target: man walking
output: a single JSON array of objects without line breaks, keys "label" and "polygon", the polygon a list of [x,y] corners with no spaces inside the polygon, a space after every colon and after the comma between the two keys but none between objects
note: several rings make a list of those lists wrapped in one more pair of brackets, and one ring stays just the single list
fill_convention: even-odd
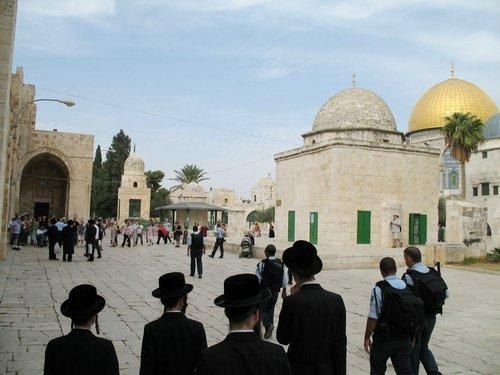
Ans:
[{"label": "man walking", "polygon": [[215,233],[216,241],[212,252],[210,256],[208,257],[214,258],[216,252],[220,247],[220,251],[221,255],[218,257],[223,259],[224,251],[223,245],[224,243],[225,232],[220,223],[218,223],[216,227]]},{"label": "man walking", "polygon": [[420,362],[422,363],[428,375],[441,375],[432,352],[428,347],[436,322],[436,314],[442,314],[442,307],[448,295],[448,289],[446,284],[440,275],[439,271],[428,267],[423,264],[420,250],[414,246],[409,246],[404,251],[404,257],[408,270],[403,276],[403,280],[414,292],[417,296],[422,298],[425,309],[425,320],[419,334],[417,335],[411,355],[411,363],[413,374],[418,375]]},{"label": "man walking", "polygon": [[72,262],[72,258],[74,251],[74,247],[76,242],[75,237],[76,227],[75,229],[73,220],[68,220],[67,224],[62,230],[63,255],[63,262]]},{"label": "man walking", "polygon": [[390,224],[390,229],[393,237],[393,241],[392,248],[401,247],[402,247],[401,236],[401,221],[398,215],[394,214],[392,220]]},{"label": "man walking", "polygon": [[198,270],[198,276],[201,280],[203,271],[202,264],[202,257],[205,252],[205,239],[199,231],[196,225],[193,228],[193,233],[188,237],[187,242],[188,249],[186,254],[191,257],[190,272],[190,276],[194,276],[195,272],[195,266]]},{"label": "man walking", "polygon": [[138,223],[137,226],[136,230],[136,234],[135,245],[137,245],[140,238],[141,245],[143,245],[143,234],[144,226],[140,223]]},{"label": "man walking", "polygon": [[122,227],[123,241],[121,247],[124,247],[126,242],[128,247],[131,247],[131,237],[130,239],[131,233],[131,229],[130,224],[128,220],[125,220],[124,226]]},{"label": "man walking", "polygon": [[298,240],[283,253],[283,262],[291,270],[296,283],[291,289],[291,295],[284,299],[277,329],[277,341],[283,345],[288,345],[288,358],[293,375],[324,374],[346,375],[346,310],[341,296],[323,289],[314,279],[314,275],[318,274],[322,268],[322,260],[318,257],[316,248],[308,241]]},{"label": "man walking", "polygon": [[266,259],[258,263],[256,273],[260,283],[261,289],[268,289],[271,293],[271,297],[266,301],[261,304],[260,308],[262,315],[262,320],[265,331],[264,336],[265,340],[271,338],[274,328],[274,311],[277,301],[280,289],[283,288],[282,298],[286,298],[286,288],[288,284],[288,273],[283,263],[275,256],[276,252],[276,247],[270,243],[265,249]]},{"label": "man walking", "polygon": [[187,305],[187,294],[192,291],[193,286],[185,283],[184,275],[178,272],[166,273],[159,278],[159,287],[152,292],[153,297],[159,298],[164,306],[164,313],[159,319],[147,324],[144,328],[141,356],[140,375],[193,375],[199,358],[200,352],[207,347],[206,335],[203,325],[199,322],[186,318],[185,313]]},{"label": "man walking", "polygon": [[57,220],[53,217],[50,221],[51,225],[49,226],[47,234],[48,240],[49,256],[49,260],[58,260],[55,253],[54,249],[59,240],[59,233],[58,229],[56,225]]},{"label": "man walking", "polygon": [[10,233],[10,243],[12,250],[20,250],[20,247],[18,243],[21,230],[21,223],[19,218],[17,214],[16,214],[9,224],[8,229]]},{"label": "man walking", "polygon": [[224,282],[224,294],[214,300],[215,305],[224,308],[224,312],[229,321],[230,332],[223,341],[209,348],[202,352],[196,374],[201,375],[284,375],[291,374],[289,365],[284,350],[281,346],[261,340],[258,334],[260,327],[260,313],[258,307],[261,303],[270,298],[270,293],[266,290],[261,290],[257,276],[250,274],[239,274],[227,278]]},{"label": "man walking", "polygon": [[[364,347],[366,352],[370,354],[370,375],[382,375],[386,373],[388,359],[390,358],[397,375],[412,375],[410,358],[415,331],[423,321],[424,309],[422,300],[415,296],[402,280],[396,276],[397,269],[394,258],[386,257],[381,260],[379,264],[380,271],[384,280],[377,282],[371,293],[370,305],[364,339]],[[373,334],[373,342],[370,340]]]}]

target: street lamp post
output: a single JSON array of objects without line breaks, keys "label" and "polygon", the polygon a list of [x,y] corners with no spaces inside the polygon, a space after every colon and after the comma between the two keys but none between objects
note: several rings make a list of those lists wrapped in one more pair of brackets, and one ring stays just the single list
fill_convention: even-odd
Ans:
[{"label": "street lamp post", "polygon": [[[14,172],[13,168],[14,154],[17,152],[18,148],[17,134],[19,126],[19,122],[22,115],[28,107],[35,103],[40,102],[55,102],[63,104],[68,107],[72,107],[76,104],[73,101],[64,99],[42,98],[32,100],[24,104],[17,112],[14,116],[14,119],[12,129],[13,130],[12,141],[10,150],[9,167],[9,204],[11,208],[10,213],[12,217],[15,209],[13,188]],[[16,154],[16,158],[19,159],[17,156]]]}]

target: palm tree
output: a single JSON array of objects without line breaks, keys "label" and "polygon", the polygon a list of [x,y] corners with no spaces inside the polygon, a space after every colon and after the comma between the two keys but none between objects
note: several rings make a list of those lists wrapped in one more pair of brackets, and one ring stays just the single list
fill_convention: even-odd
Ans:
[{"label": "palm tree", "polygon": [[175,177],[170,179],[179,182],[182,184],[188,184],[192,182],[198,183],[205,180],[210,179],[207,177],[203,177],[207,174],[203,170],[203,169],[193,164],[194,165],[184,165],[180,171],[174,170]]},{"label": "palm tree", "polygon": [[456,112],[449,116],[445,117],[446,123],[441,130],[445,138],[445,142],[446,150],[449,149],[452,155],[461,165],[461,173],[462,199],[465,199],[466,194],[465,179],[465,163],[469,161],[472,153],[477,151],[479,145],[485,141],[483,130],[484,125],[480,119],[470,113],[460,113]]}]

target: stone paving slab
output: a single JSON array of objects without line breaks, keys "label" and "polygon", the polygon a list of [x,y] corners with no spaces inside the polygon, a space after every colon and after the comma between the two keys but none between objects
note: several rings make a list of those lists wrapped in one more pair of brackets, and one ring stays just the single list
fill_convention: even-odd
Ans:
[{"label": "stone paving slab", "polygon": [[[161,274],[171,271],[189,272],[189,259],[184,248],[176,248],[171,245],[148,246],[126,248],[105,248],[102,258],[90,263],[82,256],[83,248],[77,248],[74,263],[48,262],[48,250],[26,247],[18,252],[9,252],[6,260],[0,263],[0,374],[41,374],[43,370],[44,352],[48,340],[70,331],[70,321],[60,314],[59,308],[71,288],[80,283],[93,283],[108,302],[99,319],[103,337],[113,340],[119,358],[121,374],[138,374],[143,325],[161,315],[162,307],[159,301],[151,296]],[[431,345],[443,374],[500,374],[500,275],[479,273],[445,267],[443,272],[450,289],[451,296],[445,307],[444,315],[439,317]],[[379,278],[378,269],[352,270],[325,270],[317,277],[324,287],[343,295],[347,310],[348,354],[348,374],[369,374],[368,356],[362,347],[369,295],[373,285]],[[229,275],[245,272],[254,272],[258,259],[240,259],[234,254],[226,254],[223,260],[204,257],[204,279],[186,277],[195,287],[189,298],[188,314],[205,325],[209,346],[217,343],[226,336],[228,329],[223,310],[213,305],[213,299],[223,291],[223,280]],[[280,300],[276,310],[277,316],[281,308]],[[389,366],[388,374],[394,374],[393,368]]]}]

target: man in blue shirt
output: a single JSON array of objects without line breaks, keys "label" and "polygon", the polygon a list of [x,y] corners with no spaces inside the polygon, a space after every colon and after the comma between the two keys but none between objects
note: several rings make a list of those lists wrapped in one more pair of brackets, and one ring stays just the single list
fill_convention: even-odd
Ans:
[{"label": "man in blue shirt", "polygon": [[208,257],[214,258],[214,256],[218,248],[220,248],[221,256],[220,254],[219,258],[223,258],[224,254],[224,250],[223,246],[224,242],[225,232],[220,223],[218,223],[216,227],[215,233],[216,241],[212,252],[210,256]]},{"label": "man in blue shirt", "polygon": [[262,322],[265,329],[264,339],[268,339],[271,338],[274,327],[274,311],[278,298],[280,289],[283,288],[282,298],[285,298],[287,294],[286,289],[288,282],[288,274],[287,269],[281,261],[282,260],[276,258],[276,247],[270,243],[265,249],[266,259],[258,263],[256,271],[256,276],[258,277],[261,289],[268,289],[271,293],[271,298],[263,302],[260,306],[262,317]]},{"label": "man in blue shirt", "polygon": [[[420,361],[423,365],[428,375],[441,375],[434,357],[428,346],[436,321],[436,314],[426,315],[424,323],[420,335],[416,338],[411,357],[411,362],[413,373],[418,375]],[[415,281],[409,273],[416,272],[413,274],[426,274],[430,272],[430,269],[423,263],[420,250],[414,246],[409,246],[404,251],[404,257],[408,270],[403,277],[404,282],[411,288],[415,286]],[[448,290],[446,290],[446,297],[448,297]]]},{"label": "man in blue shirt", "polygon": [[21,223],[19,218],[17,214],[16,214],[9,224],[8,228],[10,233],[10,244],[13,250],[20,250],[18,243],[21,227]]},{"label": "man in blue shirt", "polygon": [[[412,337],[405,334],[394,332],[388,330],[388,322],[386,322],[382,313],[384,302],[382,289],[378,285],[373,288],[371,295],[369,311],[364,338],[364,347],[366,352],[370,354],[370,374],[373,375],[385,374],[387,367],[387,361],[390,357],[397,375],[413,375],[410,364],[410,356],[412,348]],[[394,258],[386,257],[380,261],[379,265],[380,271],[385,281],[389,283],[392,288],[402,290],[406,288],[406,283],[396,276],[397,268]],[[373,343],[371,339],[373,334]]]}]

